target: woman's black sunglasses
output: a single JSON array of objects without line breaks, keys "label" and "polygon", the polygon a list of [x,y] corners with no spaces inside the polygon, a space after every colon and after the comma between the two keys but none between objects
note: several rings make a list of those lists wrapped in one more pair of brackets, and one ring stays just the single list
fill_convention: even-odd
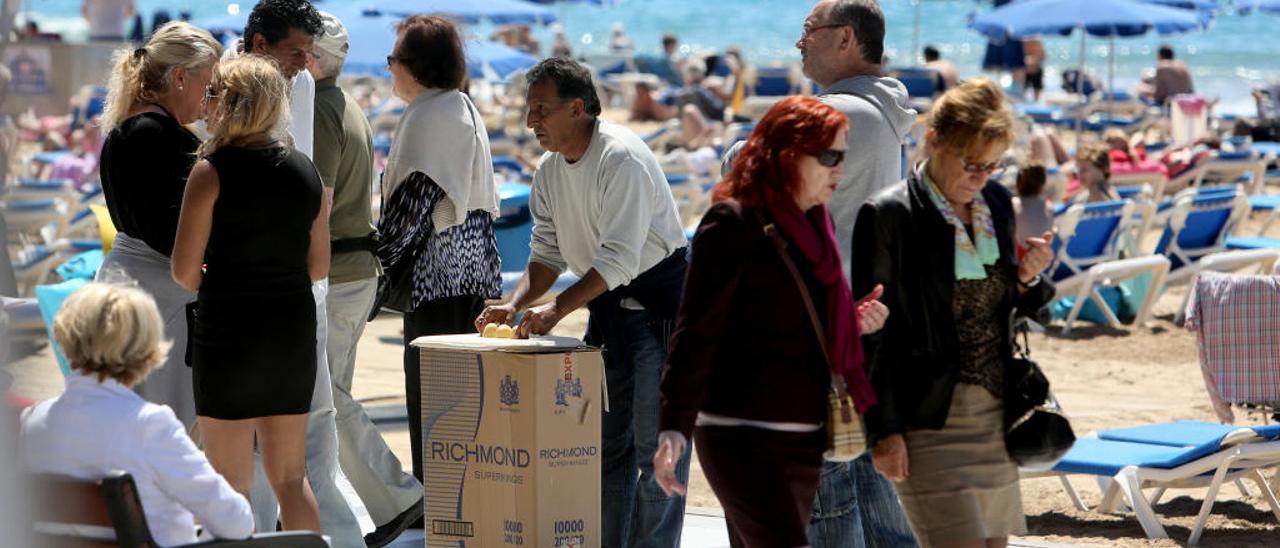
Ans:
[{"label": "woman's black sunglasses", "polygon": [[844,160],[846,150],[840,150],[830,149],[819,153],[816,157],[819,163],[823,166],[830,168],[840,165]]}]

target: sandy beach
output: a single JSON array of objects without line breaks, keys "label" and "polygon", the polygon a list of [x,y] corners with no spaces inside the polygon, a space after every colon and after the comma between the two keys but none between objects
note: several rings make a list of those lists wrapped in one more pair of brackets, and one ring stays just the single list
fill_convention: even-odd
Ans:
[{"label": "sandy beach", "polygon": [[[1186,288],[1173,287],[1157,302],[1155,319],[1148,328],[1113,329],[1079,322],[1069,337],[1058,335],[1060,323],[1051,325],[1048,333],[1031,335],[1032,356],[1043,366],[1079,435],[1100,429],[1181,419],[1214,420],[1200,371],[1194,334],[1171,323]],[[1023,502],[1030,533],[1020,541],[1088,546],[1167,547],[1184,545],[1200,507],[1200,492],[1172,489],[1155,509],[1172,539],[1147,540],[1133,514],[1108,515],[1076,510],[1056,479],[1023,480]],[[399,316],[384,315],[370,324],[361,341],[353,393],[371,410],[394,451],[407,466],[409,455],[408,434],[404,420]],[[1226,485],[1200,544],[1207,546],[1268,547],[1280,543],[1280,525],[1254,486],[1246,497],[1233,485]],[[18,393],[35,398],[52,397],[61,391],[63,380],[47,347],[40,352],[8,365]],[[688,505],[703,507],[719,506],[695,462],[693,468]],[[553,334],[580,337],[586,327],[586,311],[578,311],[562,321]],[[1092,478],[1079,476],[1072,479],[1087,504],[1095,505],[1101,496]],[[1237,422],[1261,423],[1264,417],[1237,413]],[[1256,229],[1257,217],[1244,230]]]}]

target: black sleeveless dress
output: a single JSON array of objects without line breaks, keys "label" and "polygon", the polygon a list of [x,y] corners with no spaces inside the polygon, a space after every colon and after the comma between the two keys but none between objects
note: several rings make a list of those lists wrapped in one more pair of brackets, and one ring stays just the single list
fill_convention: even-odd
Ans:
[{"label": "black sleeveless dress", "polygon": [[191,345],[196,409],[199,416],[230,420],[309,412],[316,372],[316,311],[307,264],[311,226],[320,208],[322,185],[312,161],[292,148],[253,149],[224,146],[208,158],[218,173],[221,188],[212,213],[212,226],[205,255],[206,271],[198,295],[198,308]]}]

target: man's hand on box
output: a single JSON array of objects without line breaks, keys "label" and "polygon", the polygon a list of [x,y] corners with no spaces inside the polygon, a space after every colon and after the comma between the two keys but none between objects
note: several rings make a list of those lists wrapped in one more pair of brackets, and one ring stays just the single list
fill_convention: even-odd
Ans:
[{"label": "man's hand on box", "polygon": [[516,338],[526,339],[532,336],[545,335],[551,331],[563,317],[558,310],[555,301],[532,308],[525,312],[516,330]]}]

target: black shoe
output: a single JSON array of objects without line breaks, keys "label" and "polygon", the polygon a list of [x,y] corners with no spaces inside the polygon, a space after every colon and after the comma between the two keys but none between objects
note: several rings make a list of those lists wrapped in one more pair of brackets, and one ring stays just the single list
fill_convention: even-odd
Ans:
[{"label": "black shoe", "polygon": [[423,525],[424,509],[423,499],[419,499],[416,503],[389,522],[379,526],[363,538],[368,548],[379,548],[388,544],[396,539],[406,530],[415,526],[420,529]]}]

